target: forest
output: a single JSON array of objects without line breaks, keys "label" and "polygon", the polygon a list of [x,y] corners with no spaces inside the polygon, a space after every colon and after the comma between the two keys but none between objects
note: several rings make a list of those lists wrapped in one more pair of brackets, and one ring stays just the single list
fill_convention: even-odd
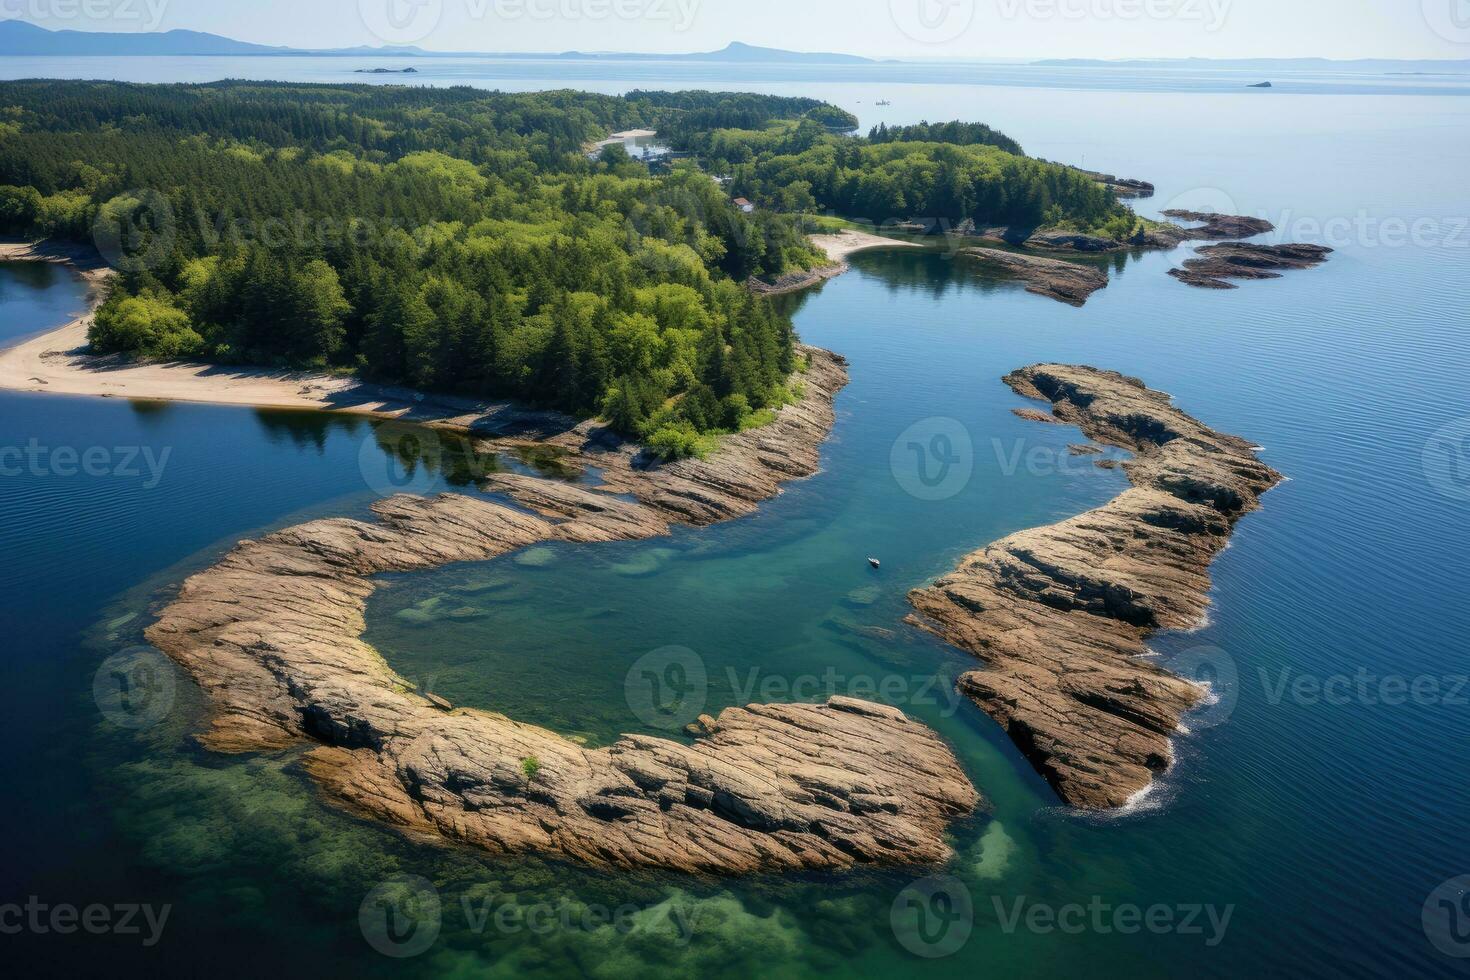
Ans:
[{"label": "forest", "polygon": [[[1006,151],[989,127],[951,126],[850,136],[858,120],[839,108],[809,99],[711,92],[631,92],[624,98],[566,91],[518,94],[458,88],[234,82],[176,86],[51,81],[0,83],[0,233],[93,242],[119,272],[91,330],[93,348],[163,358],[314,367],[437,391],[521,401],[597,418],[669,457],[703,451],[713,436],[759,424],[800,393],[799,360],[791,321],[743,285],[825,263],[803,234],[802,214],[821,209],[876,219],[911,213],[1099,226],[1129,212],[1078,172]],[[656,175],[621,151],[588,154],[589,145],[615,131],[645,127],[694,155]],[[730,204],[739,193],[763,203],[750,215]]]},{"label": "forest", "polygon": [[983,124],[954,122],[874,129],[866,139],[843,135],[810,118],[776,121],[758,129],[719,128],[695,134],[682,144],[699,155],[707,167],[732,176],[732,191],[768,207],[795,212],[829,212],[878,224],[928,219],[930,225],[952,230],[997,226],[1064,227],[1124,238],[1135,231],[1140,219],[1094,178],[1073,168],[1026,157],[1017,142]]}]

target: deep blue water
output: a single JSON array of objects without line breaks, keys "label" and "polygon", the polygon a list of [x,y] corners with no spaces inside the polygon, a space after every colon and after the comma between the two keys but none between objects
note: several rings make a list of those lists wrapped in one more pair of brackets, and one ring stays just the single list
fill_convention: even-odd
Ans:
[{"label": "deep blue water", "polygon": [[[162,479],[22,477],[0,481],[6,657],[4,893],[73,901],[173,902],[165,939],[148,951],[121,937],[25,937],[22,949],[67,965],[214,971],[618,975],[656,969],[681,975],[1201,974],[1452,975],[1457,964],[1433,946],[1420,914],[1435,887],[1470,870],[1466,838],[1470,604],[1465,603],[1470,465],[1465,466],[1470,278],[1470,111],[1460,99],[1409,95],[1136,93],[920,85],[890,88],[892,121],[959,116],[997,124],[1036,154],[1153,180],[1160,192],[1140,210],[1196,204],[1265,215],[1290,230],[1284,240],[1322,241],[1339,249],[1324,267],[1225,293],[1190,290],[1163,274],[1184,253],[1119,260],[1111,285],[1078,311],[990,280],[943,254],[869,253],[845,276],[794,303],[803,339],[847,354],[853,374],[821,472],[744,521],[640,544],[539,550],[529,559],[394,578],[369,609],[369,635],[396,667],[459,702],[491,708],[597,743],[648,726],[623,696],[630,663],[671,643],[693,649],[709,673],[708,707],[874,686],[948,737],[994,812],[957,830],[956,875],[975,901],[974,933],[950,958],[916,958],[896,940],[889,917],[904,876],[709,883],[601,876],[538,861],[499,862],[413,844],[322,807],[287,758],[219,759],[192,748],[189,692],[165,724],[133,734],[100,717],[90,691],[99,662],[134,639],[156,594],[239,538],[313,514],[357,513],[371,497],[360,466],[377,451],[368,423],[222,408],[0,395],[0,443],[171,449]],[[901,625],[904,593],[996,536],[1102,503],[1125,482],[1065,456],[1075,431],[1023,422],[999,376],[1026,363],[1051,359],[1098,364],[1140,376],[1212,426],[1253,439],[1288,478],[1243,525],[1215,568],[1215,605],[1207,628],[1154,643],[1166,663],[1187,663],[1203,649],[1226,668],[1218,705],[1193,719],[1176,768],[1134,813],[1086,819],[1064,811],[988,719],[929,684],[974,664]],[[1006,930],[999,907],[1101,903],[1231,909],[1220,943],[1206,935]],[[431,951],[406,962],[380,957],[364,944],[356,916],[365,893],[392,874],[426,875],[445,897],[443,935]],[[967,435],[972,477],[942,502],[910,495],[892,447],[911,427]],[[585,928],[475,932],[458,902],[465,897],[570,915],[588,904],[643,908],[630,935]],[[64,277],[39,294],[0,269],[0,335],[30,334],[80,305],[78,287]],[[868,114],[871,83],[769,87],[820,95]],[[436,616],[445,600],[481,607],[478,620]],[[695,916],[687,943],[667,916],[672,909]]]}]

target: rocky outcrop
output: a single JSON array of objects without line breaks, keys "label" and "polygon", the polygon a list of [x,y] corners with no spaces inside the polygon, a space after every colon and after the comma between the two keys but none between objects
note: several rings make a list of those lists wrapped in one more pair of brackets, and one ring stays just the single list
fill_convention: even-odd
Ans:
[{"label": "rocky outcrop", "polygon": [[[333,800],[415,834],[458,842],[501,854],[538,853],[608,868],[654,867],[715,874],[769,870],[840,869],[859,864],[934,864],[950,856],[943,832],[950,821],[971,811],[979,800],[949,749],[932,731],[892,708],[837,697],[821,705],[750,705],[703,719],[702,736],[690,744],[635,734],[598,750],[488,711],[450,708],[444,700],[417,692],[362,638],[365,607],[379,574],[490,560],[538,542],[627,541],[665,534],[672,523],[705,524],[750,512],[786,480],[815,473],[820,445],[832,425],[832,400],[847,378],[839,357],[808,349],[804,398],[764,427],[730,437],[710,459],[659,465],[589,422],[544,435],[574,465],[600,468],[605,484],[597,488],[506,473],[491,474],[485,488],[512,503],[454,495],[390,498],[372,507],[377,520],[318,520],[241,543],[212,567],[189,578],[149,630],[147,639],[189,671],[207,695],[213,712],[202,743],[219,751],[255,751],[311,742],[305,767]],[[502,417],[483,422],[492,445],[515,446],[533,420]]]},{"label": "rocky outcrop", "polygon": [[989,668],[962,676],[958,687],[1001,725],[1066,803],[1085,808],[1113,808],[1125,804],[1173,760],[1171,739],[1185,713],[1204,699],[1205,690],[1142,659],[1147,638],[1156,631],[1199,626],[1209,602],[1209,564],[1227,544],[1235,524],[1281,476],[1258,460],[1249,442],[1209,429],[1136,379],[1089,367],[1037,364],[1005,378],[1020,395],[1051,402],[1056,419],[1079,426],[1089,438],[1136,454],[1124,467],[1133,486],[1106,505],[1057,524],[1018,532],[966,557],[952,573],[911,594],[915,623],[985,660]]},{"label": "rocky outcrop", "polygon": [[843,274],[851,268],[844,262],[841,262],[786,274],[769,281],[752,276],[746,281],[746,288],[758,295],[776,295],[803,290]]},{"label": "rocky outcrop", "polygon": [[1024,247],[1039,250],[1085,253],[1105,253],[1119,250],[1123,245],[1114,239],[1076,232],[1054,231],[1041,231],[1033,234],[1024,240]]},{"label": "rocky outcrop", "polygon": [[1136,243],[1148,247],[1171,248],[1188,241],[1213,241],[1251,237],[1272,232],[1276,226],[1264,218],[1223,214],[1214,212],[1198,212],[1180,209],[1171,209],[1161,212],[1164,216],[1177,221],[1190,222],[1194,225],[1150,229],[1142,234]]},{"label": "rocky outcrop", "polygon": [[958,253],[1025,283],[1027,291],[1052,298],[1080,308],[1094,292],[1107,286],[1108,278],[1104,270],[1090,266],[1032,255],[989,248],[966,248]]},{"label": "rocky outcrop", "polygon": [[1143,198],[1152,197],[1155,192],[1155,185],[1146,181],[1129,178],[1124,178],[1105,173],[1083,170],[1087,175],[1114,192],[1115,196],[1122,198]]},{"label": "rocky outcrop", "polygon": [[1020,231],[1012,228],[989,229],[982,236],[995,242],[1041,251],[1086,254],[1103,254],[1125,251],[1175,248],[1188,241],[1213,241],[1254,236],[1274,231],[1274,225],[1265,219],[1215,213],[1173,209],[1162,212],[1167,217],[1193,225],[1151,223],[1124,240],[1073,231],[1057,230]]},{"label": "rocky outcrop", "polygon": [[1169,274],[1184,283],[1201,288],[1228,289],[1238,288],[1229,279],[1279,279],[1283,271],[1310,269],[1324,262],[1334,249],[1306,244],[1261,245],[1234,242],[1201,247],[1196,252],[1201,257],[1185,260],[1183,267],[1170,270]]}]

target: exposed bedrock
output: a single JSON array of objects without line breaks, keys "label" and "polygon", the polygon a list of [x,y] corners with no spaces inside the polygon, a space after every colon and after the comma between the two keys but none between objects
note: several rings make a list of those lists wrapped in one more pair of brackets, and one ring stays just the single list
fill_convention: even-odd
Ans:
[{"label": "exposed bedrock", "polygon": [[1234,242],[1202,247],[1196,250],[1199,257],[1186,260],[1181,268],[1171,269],[1169,274],[1184,283],[1201,288],[1226,289],[1237,288],[1231,279],[1277,279],[1285,271],[1310,269],[1326,261],[1333,249],[1323,246],[1304,244],[1261,245]]},{"label": "exposed bedrock", "polygon": [[1078,263],[991,248],[966,248],[957,253],[980,262],[1026,284],[1027,291],[1052,298],[1080,308],[1094,292],[1107,286],[1109,277],[1102,269]]},{"label": "exposed bedrock", "polygon": [[1281,477],[1257,458],[1249,442],[1210,429],[1134,378],[1089,367],[1048,364],[1021,369],[1004,380],[1021,395],[1052,403],[1055,419],[1079,426],[1090,439],[1135,453],[1124,467],[1133,486],[1104,506],[1056,524],[1017,532],[967,556],[952,573],[911,594],[915,622],[986,661],[987,669],[964,674],[958,687],[1001,725],[1066,803],[1087,808],[1121,807],[1173,761],[1172,738],[1184,715],[1206,696],[1201,687],[1142,660],[1147,638],[1157,630],[1193,628],[1201,622],[1209,602],[1209,565],[1228,542],[1234,526]]},{"label": "exposed bedrock", "polygon": [[535,543],[636,540],[665,534],[672,523],[705,524],[746,514],[788,480],[816,472],[819,446],[832,425],[832,400],[847,378],[839,357],[811,349],[805,396],[765,427],[730,437],[712,458],[655,467],[596,427],[575,426],[551,438],[579,463],[602,468],[605,484],[599,488],[497,473],[486,484],[518,505],[462,496],[394,497],[372,507],[377,520],[321,519],[241,543],[211,568],[190,577],[148,632],[148,638],[198,680],[213,709],[203,744],[219,751],[265,751],[308,741],[307,769],[332,799],[410,832],[465,843],[496,853],[539,853],[609,868],[655,867],[702,873],[845,868],[858,864],[937,864],[950,857],[944,828],[976,807],[978,798],[948,747],[934,732],[892,708],[838,697],[820,705],[769,705],[727,709],[691,744],[633,734],[601,749],[587,749],[550,731],[485,711],[446,708],[411,688],[363,638],[365,607],[378,575],[489,560]]}]

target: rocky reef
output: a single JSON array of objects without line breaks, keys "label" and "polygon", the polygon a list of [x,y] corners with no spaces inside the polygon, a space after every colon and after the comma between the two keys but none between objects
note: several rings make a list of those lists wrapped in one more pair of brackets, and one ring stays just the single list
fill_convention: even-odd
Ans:
[{"label": "rocky reef", "polygon": [[1116,239],[1081,232],[1053,230],[1035,231],[1017,236],[1009,230],[1002,230],[995,240],[1035,250],[1055,252],[1094,254],[1138,250],[1172,249],[1188,241],[1214,241],[1249,237],[1274,231],[1274,225],[1265,219],[1216,213],[1171,209],[1161,213],[1177,222],[1186,222],[1190,224],[1151,224],[1128,238]]},{"label": "rocky reef", "polygon": [[988,669],[963,674],[958,687],[1001,725],[1065,802],[1083,808],[1121,807],[1170,764],[1182,716],[1207,696],[1201,687],[1141,659],[1154,631],[1196,627],[1209,606],[1209,565],[1228,542],[1235,525],[1281,477],[1258,459],[1249,442],[1214,431],[1172,405],[1168,396],[1124,375],[1091,367],[1048,364],[1018,370],[1004,380],[1021,395],[1051,403],[1056,420],[1076,425],[1091,439],[1136,454],[1123,466],[1133,486],[1100,508],[1052,525],[1018,532],[965,557],[953,572],[910,594],[916,624],[985,660]]},{"label": "rocky reef", "polygon": [[[201,743],[220,752],[260,751],[313,742],[305,766],[331,799],[409,832],[508,854],[534,852],[607,868],[662,868],[713,874],[799,869],[840,869],[860,864],[936,864],[949,858],[945,827],[977,806],[978,798],[950,750],[932,731],[893,708],[837,697],[821,705],[770,705],[726,709],[691,744],[635,734],[598,750],[488,711],[452,708],[439,698],[419,693],[362,640],[365,607],[378,575],[495,558],[542,541],[599,542],[642,539],[666,533],[672,523],[706,524],[748,513],[787,481],[816,472],[819,447],[833,424],[832,400],[847,378],[840,357],[808,348],[804,397],[764,427],[729,437],[712,457],[659,465],[591,422],[547,433],[537,444],[559,446],[572,466],[596,466],[604,477],[598,488],[500,472],[485,487],[511,503],[456,495],[392,497],[373,506],[376,520],[317,520],[241,543],[213,566],[189,578],[148,631],[148,639],[188,671],[208,696],[212,717]],[[538,424],[531,414],[479,420],[497,445],[513,446]]]},{"label": "rocky reef", "polygon": [[1170,209],[1162,212],[1164,216],[1176,221],[1191,222],[1194,226],[1182,226],[1154,231],[1144,239],[1151,242],[1156,241],[1163,247],[1173,247],[1185,241],[1218,241],[1227,239],[1246,238],[1269,233],[1275,229],[1274,224],[1268,220],[1256,217],[1223,214],[1214,212],[1200,212],[1178,209]]},{"label": "rocky reef", "polygon": [[1079,307],[1096,291],[1108,285],[1108,274],[1101,269],[1077,263],[991,248],[966,248],[958,253],[999,271],[1026,284],[1027,291]]},{"label": "rocky reef", "polygon": [[1185,260],[1183,267],[1170,270],[1168,274],[1188,285],[1201,288],[1224,289],[1238,288],[1229,279],[1279,279],[1283,271],[1310,269],[1324,262],[1334,250],[1328,247],[1305,244],[1261,245],[1233,242],[1201,247],[1196,252],[1201,257]]}]

